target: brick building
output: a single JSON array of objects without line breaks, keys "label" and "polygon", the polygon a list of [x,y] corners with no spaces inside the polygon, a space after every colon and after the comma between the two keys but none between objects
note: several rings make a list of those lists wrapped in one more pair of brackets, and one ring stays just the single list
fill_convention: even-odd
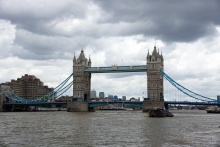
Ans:
[{"label": "brick building", "polygon": [[10,80],[12,81],[7,83],[16,95],[26,98],[31,99],[41,96],[42,96],[54,90],[52,89],[54,88],[48,88],[48,86],[45,86],[43,82],[39,79],[33,75],[30,75],[26,74],[20,78],[17,78],[17,80]]}]

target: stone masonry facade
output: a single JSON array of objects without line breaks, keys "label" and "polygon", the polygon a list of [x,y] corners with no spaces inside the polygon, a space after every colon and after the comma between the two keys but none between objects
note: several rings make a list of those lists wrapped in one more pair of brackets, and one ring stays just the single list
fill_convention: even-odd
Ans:
[{"label": "stone masonry facade", "polygon": [[160,74],[160,70],[164,71],[164,61],[162,53],[160,55],[159,50],[158,48],[158,52],[155,46],[153,51],[151,55],[150,55],[148,50],[147,59],[147,86],[148,100],[151,101],[163,101],[163,77],[161,73]]},{"label": "stone masonry facade", "polygon": [[84,73],[84,69],[87,67],[91,67],[91,61],[90,56],[88,60],[86,57],[85,57],[83,49],[82,49],[80,54],[77,60],[74,54],[73,65],[73,98],[75,102],[75,100],[80,101],[85,101],[89,102],[90,100],[91,82],[91,73]]}]

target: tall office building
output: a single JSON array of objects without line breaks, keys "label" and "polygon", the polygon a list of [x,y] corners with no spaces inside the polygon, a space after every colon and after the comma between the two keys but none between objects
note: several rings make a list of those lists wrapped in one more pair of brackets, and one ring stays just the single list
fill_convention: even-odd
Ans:
[{"label": "tall office building", "polygon": [[113,101],[117,101],[118,100],[118,96],[116,95],[115,96],[114,94]]},{"label": "tall office building", "polygon": [[122,100],[125,101],[126,101],[126,96],[122,96]]},{"label": "tall office building", "polygon": [[94,90],[93,89],[90,93],[90,97],[92,98],[96,98],[96,91]]},{"label": "tall office building", "polygon": [[217,95],[217,100],[220,101],[220,95]]},{"label": "tall office building", "polygon": [[105,96],[104,92],[99,92],[99,98],[105,98]]},{"label": "tall office building", "polygon": [[113,100],[113,95],[110,95],[109,93],[108,98],[109,100]]}]

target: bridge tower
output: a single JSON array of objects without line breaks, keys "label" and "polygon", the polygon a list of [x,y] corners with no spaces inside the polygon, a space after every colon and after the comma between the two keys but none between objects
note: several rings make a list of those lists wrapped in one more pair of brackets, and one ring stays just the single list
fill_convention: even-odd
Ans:
[{"label": "bridge tower", "polygon": [[91,67],[91,61],[90,56],[88,60],[84,55],[84,51],[83,48],[77,60],[74,53],[73,64],[73,101],[67,103],[67,111],[70,112],[89,112],[88,103],[90,100],[91,82],[91,73],[85,73],[84,71],[86,67]]},{"label": "bridge tower", "polygon": [[151,56],[148,50],[148,52],[146,60],[147,60],[147,99],[143,104],[143,111],[148,111],[150,108],[155,107],[162,107],[164,106],[163,89],[163,77],[160,72],[160,70],[164,71],[164,61],[162,53],[160,55],[159,50],[158,48],[158,51],[155,45],[153,52],[152,52]]},{"label": "bridge tower", "polygon": [[160,72],[161,69],[163,72],[164,62],[163,55],[159,53],[159,49],[157,52],[156,46],[155,46],[151,56],[149,53],[149,51],[148,50],[147,59],[147,89],[148,97],[150,101],[163,101],[163,77]]},{"label": "bridge tower", "polygon": [[87,67],[91,67],[91,60],[89,56],[89,60],[85,57],[83,49],[82,49],[80,54],[77,60],[76,59],[75,55],[74,54],[73,65],[73,82],[74,80],[73,89],[73,98],[77,99],[79,101],[85,101],[89,102],[90,100],[91,82],[91,73],[84,73],[84,69]]}]

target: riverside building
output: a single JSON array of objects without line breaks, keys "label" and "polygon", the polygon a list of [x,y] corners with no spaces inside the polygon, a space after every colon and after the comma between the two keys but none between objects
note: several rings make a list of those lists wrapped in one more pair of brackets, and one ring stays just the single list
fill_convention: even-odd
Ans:
[{"label": "riverside building", "polygon": [[48,93],[53,91],[53,88],[49,88],[48,86],[45,86],[43,82],[39,79],[33,75],[30,75],[26,74],[20,78],[17,78],[17,80],[11,80],[11,82],[8,82],[8,85],[14,93],[15,94],[21,97],[28,98],[26,99],[31,99],[48,94]]}]

